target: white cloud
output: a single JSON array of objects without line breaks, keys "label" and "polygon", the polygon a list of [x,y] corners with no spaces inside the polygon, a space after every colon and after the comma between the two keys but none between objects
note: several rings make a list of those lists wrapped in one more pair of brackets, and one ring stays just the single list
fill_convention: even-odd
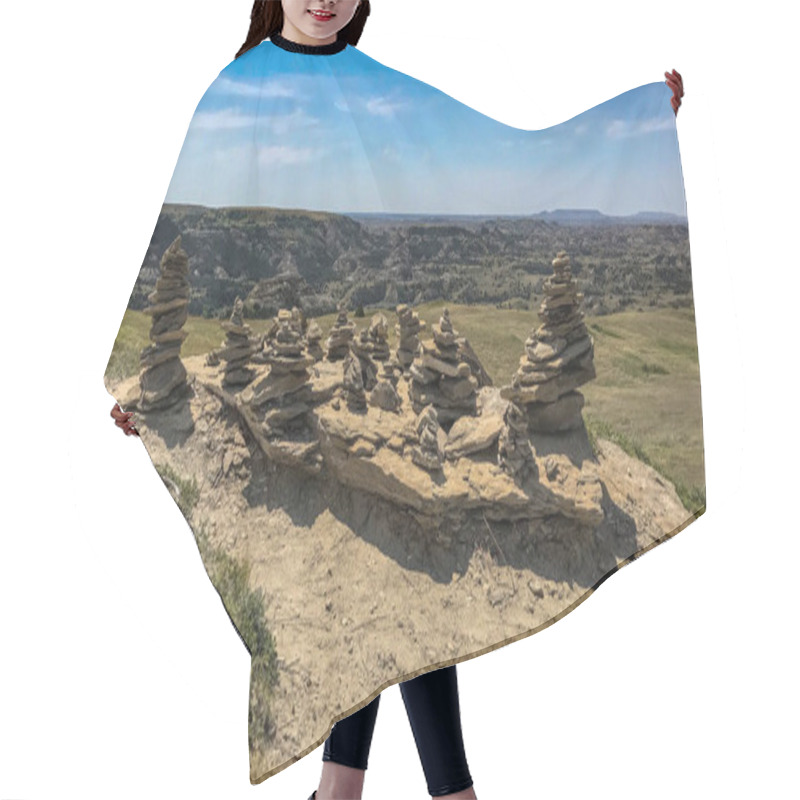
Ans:
[{"label": "white cloud", "polygon": [[297,107],[291,113],[279,115],[272,114],[263,116],[262,121],[274,135],[289,135],[295,131],[311,128],[314,128],[319,125],[319,119],[306,113],[303,109]]},{"label": "white cloud", "polygon": [[252,114],[244,114],[235,109],[224,109],[217,111],[197,111],[193,118],[191,123],[193,128],[204,130],[215,130],[232,129],[246,127],[252,125],[255,119]]},{"label": "white cloud", "polygon": [[259,164],[268,167],[306,163],[321,158],[325,149],[305,147],[297,147],[290,145],[266,145],[259,148]]},{"label": "white cloud", "polygon": [[671,120],[660,117],[654,117],[640,120],[628,120],[618,119],[610,121],[606,127],[606,136],[609,138],[624,138],[648,134],[659,131],[671,129]]},{"label": "white cloud", "polygon": [[369,99],[365,104],[366,111],[373,115],[387,117],[393,117],[396,111],[402,108],[406,104],[400,103],[393,103],[381,96],[377,96]]},{"label": "white cloud", "polygon": [[290,97],[295,96],[296,92],[294,87],[287,80],[279,78],[272,78],[267,80],[239,81],[226,77],[219,77],[214,84],[215,91],[223,95],[228,95],[250,97]]}]

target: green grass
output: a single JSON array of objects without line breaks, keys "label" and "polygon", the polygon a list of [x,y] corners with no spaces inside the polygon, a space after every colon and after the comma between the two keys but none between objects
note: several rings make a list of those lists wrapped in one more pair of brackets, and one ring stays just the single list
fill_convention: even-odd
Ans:
[{"label": "green grass", "polygon": [[579,388],[586,398],[584,417],[591,434],[615,441],[627,452],[651,466],[672,482],[687,510],[694,511],[705,502],[705,482],[699,369],[694,314],[691,308],[669,308],[644,312],[628,311],[602,316],[602,326],[586,319],[595,341],[594,356],[597,379]]},{"label": "green grass", "polygon": [[254,748],[263,747],[274,727],[272,720],[271,700],[278,678],[277,655],[274,639],[266,623],[263,590],[249,587],[250,562],[235,559],[223,549],[211,545],[204,522],[194,520],[193,514],[199,495],[196,479],[183,478],[167,463],[158,463],[156,468],[191,527],[209,578],[219,593],[226,610],[245,643],[251,655],[251,697],[248,727],[249,740]]},{"label": "green grass", "polygon": [[584,414],[587,431],[593,451],[597,456],[597,438],[601,438],[611,441],[616,444],[628,454],[653,468],[670,481],[674,486],[679,498],[687,511],[694,512],[706,504],[705,485],[688,485],[680,476],[670,475],[671,464],[667,461],[663,462],[651,455],[640,442],[628,435],[612,428],[607,422],[595,419],[588,415]]},{"label": "green grass", "polygon": [[234,559],[225,551],[210,545],[203,526],[199,524],[196,534],[196,539],[210,578],[217,589],[232,620],[242,637],[251,655],[251,677],[248,734],[251,746],[255,749],[263,748],[273,727],[271,704],[273,692],[278,680],[277,655],[274,639],[266,624],[263,590],[254,590],[249,587],[250,563]]}]

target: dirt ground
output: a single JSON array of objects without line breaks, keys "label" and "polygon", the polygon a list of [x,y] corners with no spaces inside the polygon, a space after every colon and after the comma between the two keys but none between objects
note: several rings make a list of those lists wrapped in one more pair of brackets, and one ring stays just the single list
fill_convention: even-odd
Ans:
[{"label": "dirt ground", "polygon": [[220,399],[197,383],[190,407],[193,424],[180,436],[168,420],[136,415],[143,442],[154,463],[169,463],[182,478],[195,477],[201,490],[189,524],[202,520],[212,544],[251,566],[251,588],[263,590],[267,626],[275,638],[280,678],[270,703],[277,732],[265,750],[250,750],[250,782],[259,783],[323,744],[334,722],[360,709],[387,687],[432,669],[463,661],[538,632],[564,616],[586,599],[608,574],[690,524],[704,509],[687,512],[668,480],[609,441],[598,439],[598,460],[585,459],[581,468],[602,481],[605,521],[593,531],[561,517],[512,523],[470,518],[449,541],[417,529],[410,517],[380,498],[348,490],[327,479],[309,477],[269,462]]}]

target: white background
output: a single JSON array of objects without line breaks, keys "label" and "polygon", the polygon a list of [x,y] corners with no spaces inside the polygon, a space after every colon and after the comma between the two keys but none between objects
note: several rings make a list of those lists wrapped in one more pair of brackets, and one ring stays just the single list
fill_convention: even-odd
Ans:
[{"label": "white background", "polygon": [[[687,91],[677,119],[688,209],[702,382],[708,511],[684,531],[615,574],[571,614],[540,633],[458,666],[463,729],[470,766],[480,800],[515,798],[797,798],[796,651],[797,493],[796,331],[789,324],[797,303],[795,68],[788,58],[795,32],[784,12],[790,4],[584,2],[376,0],[359,48],[377,60],[426,81],[498,120],[531,130],[554,125],[677,67]],[[201,563],[191,532],[154,470],[142,443],[115,428],[102,378],[123,311],[154,228],[192,113],[206,88],[232,59],[247,33],[251,1],[96,2],[7,4],[2,12],[3,122],[3,390],[0,394],[4,471],[0,560],[0,799],[37,798],[307,798],[320,778],[322,747],[257,787],[249,783],[247,728],[249,660]],[[363,798],[427,798],[424,778],[397,685],[383,692]]]}]

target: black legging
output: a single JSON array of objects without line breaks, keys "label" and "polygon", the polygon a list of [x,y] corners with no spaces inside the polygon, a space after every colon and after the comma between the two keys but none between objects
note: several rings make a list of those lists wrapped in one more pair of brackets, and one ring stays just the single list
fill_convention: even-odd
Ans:
[{"label": "black legging", "polygon": [[[466,759],[461,728],[456,666],[451,666],[431,671],[399,684],[427,783],[429,794],[434,797],[461,791],[473,785]],[[360,769],[366,770],[381,694],[354,714],[334,724],[331,734],[325,742],[322,759]]]}]

